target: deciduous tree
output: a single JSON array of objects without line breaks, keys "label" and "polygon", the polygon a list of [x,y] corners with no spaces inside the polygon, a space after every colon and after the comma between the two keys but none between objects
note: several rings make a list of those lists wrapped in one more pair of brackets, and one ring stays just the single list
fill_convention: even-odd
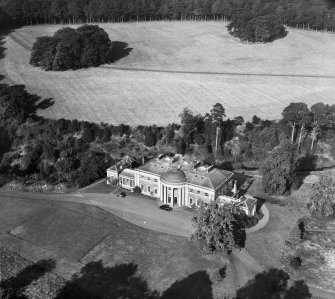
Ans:
[{"label": "deciduous tree", "polygon": [[264,162],[261,170],[263,175],[262,180],[263,188],[265,192],[271,195],[278,194],[283,194],[287,191],[291,190],[295,186],[296,182],[296,174],[295,174],[297,162],[296,149],[294,146],[287,141],[285,141],[273,150]]},{"label": "deciduous tree", "polygon": [[312,215],[322,217],[329,217],[335,213],[335,171],[328,171],[323,173],[319,176],[319,180],[313,185],[311,193],[310,202],[310,211]]},{"label": "deciduous tree", "polygon": [[216,103],[213,107],[211,111],[211,117],[213,125],[216,127],[216,135],[215,152],[217,155],[218,147],[218,142],[219,136],[222,126],[223,119],[226,115],[225,114],[225,108],[220,103]]},{"label": "deciduous tree", "polygon": [[228,203],[220,204],[216,201],[212,201],[207,205],[202,202],[197,215],[193,220],[196,228],[195,232],[192,236],[193,239],[204,240],[206,247],[212,250],[225,251],[229,254],[234,249],[239,249],[244,248],[246,237],[245,229],[242,223],[245,216],[244,212],[238,208]]}]

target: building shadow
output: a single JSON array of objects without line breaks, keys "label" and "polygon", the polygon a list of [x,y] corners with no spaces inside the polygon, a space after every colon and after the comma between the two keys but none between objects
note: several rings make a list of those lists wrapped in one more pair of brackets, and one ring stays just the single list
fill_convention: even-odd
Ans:
[{"label": "building shadow", "polygon": [[306,283],[303,280],[295,281],[289,288],[288,283],[290,278],[289,274],[281,269],[272,268],[272,269],[263,272],[256,275],[253,279],[248,281],[245,286],[237,290],[235,299],[272,299],[280,298],[287,299],[307,299],[312,298],[311,294]]},{"label": "building shadow", "polygon": [[7,279],[0,282],[0,286],[3,292],[3,298],[10,299],[23,299],[27,298],[23,293],[24,289],[29,286],[32,282],[37,280],[45,274],[52,271],[55,267],[56,264],[55,261],[50,259],[51,260],[41,260],[36,263],[25,268],[15,276]]},{"label": "building shadow", "polygon": [[119,60],[128,56],[133,49],[129,47],[128,43],[119,41],[113,41],[112,44],[112,58],[111,62],[113,63],[118,61]]}]

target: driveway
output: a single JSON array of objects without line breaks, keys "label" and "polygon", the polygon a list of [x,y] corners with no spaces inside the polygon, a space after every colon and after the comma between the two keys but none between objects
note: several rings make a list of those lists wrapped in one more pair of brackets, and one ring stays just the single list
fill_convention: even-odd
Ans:
[{"label": "driveway", "polygon": [[179,208],[180,209],[175,209],[171,212],[160,210],[158,205],[155,200],[150,199],[143,196],[137,196],[132,194],[125,197],[124,198],[118,197],[114,194],[96,194],[86,193],[81,195],[85,198],[86,203],[98,206],[103,209],[112,213],[127,221],[139,226],[149,229],[170,234],[177,235],[189,238],[192,234],[194,230],[191,219],[196,215],[191,211]]}]

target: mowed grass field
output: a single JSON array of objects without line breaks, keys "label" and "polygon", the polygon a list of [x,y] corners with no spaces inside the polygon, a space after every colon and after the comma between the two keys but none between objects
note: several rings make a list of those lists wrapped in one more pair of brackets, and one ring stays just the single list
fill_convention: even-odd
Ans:
[{"label": "mowed grass field", "polygon": [[282,110],[291,102],[303,101],[310,105],[317,102],[335,103],[335,61],[334,57],[335,35],[331,33],[306,31],[290,29],[287,37],[268,44],[252,44],[242,43],[228,34],[223,22],[184,22],[159,22],[100,24],[108,33],[111,40],[125,42],[133,49],[129,54],[112,65],[107,65],[96,68],[62,72],[47,72],[29,65],[31,49],[36,37],[53,34],[62,25],[44,25],[19,28],[4,38],[5,58],[0,61],[1,72],[6,76],[7,82],[26,85],[29,91],[37,94],[44,98],[54,98],[55,104],[39,114],[52,118],[73,118],[98,122],[102,121],[114,124],[125,123],[132,125],[146,125],[153,124],[162,125],[179,120],[178,115],[185,106],[204,115],[217,102],[221,102],[226,108],[227,116],[243,115],[248,120],[255,114],[263,118],[277,119],[281,117]]},{"label": "mowed grass field", "polygon": [[[42,259],[55,260],[55,272],[68,280],[75,273],[79,273],[83,267],[93,262],[100,263],[106,269],[119,264],[132,263],[137,266],[136,274],[142,277],[148,284],[149,289],[161,292],[168,289],[179,290],[180,294],[188,293],[187,297],[165,297],[169,298],[195,298],[194,291],[198,289],[200,284],[207,287],[207,291],[215,298],[231,297],[235,289],[232,273],[227,259],[222,254],[214,255],[202,255],[195,244],[186,238],[160,233],[142,228],[127,222],[99,208],[82,204],[67,202],[61,202],[44,199],[36,200],[11,197],[0,197],[0,242],[1,246],[19,254],[23,257],[34,262]],[[217,282],[212,279],[212,274],[215,269],[226,266],[226,276],[222,282]],[[103,283],[99,291],[103,293]],[[95,275],[104,275],[102,268],[102,272]],[[106,290],[107,294],[110,290]]]}]

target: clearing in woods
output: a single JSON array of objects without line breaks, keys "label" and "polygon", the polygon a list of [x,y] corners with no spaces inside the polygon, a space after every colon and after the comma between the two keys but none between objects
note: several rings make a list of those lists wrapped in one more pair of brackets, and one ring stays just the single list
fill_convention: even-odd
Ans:
[{"label": "clearing in woods", "polygon": [[6,76],[6,81],[15,84],[25,84],[30,92],[55,100],[55,104],[39,114],[52,118],[67,118],[116,124],[145,125],[153,124],[162,125],[179,120],[178,115],[185,106],[190,107],[194,112],[207,113],[215,102],[220,102],[226,107],[227,117],[242,115],[248,120],[255,114],[263,118],[279,119],[283,108],[291,102],[303,101],[310,105],[317,102],[334,103],[335,85],[335,63],[334,56],[335,36],[331,33],[305,31],[290,29],[287,37],[268,44],[245,44],[230,36],[222,22],[178,22],[162,22],[98,24],[109,33],[111,40],[127,43],[131,51],[124,49],[125,56],[112,65],[106,65],[96,68],[59,72],[47,72],[29,65],[31,49],[36,37],[53,34],[62,25],[44,25],[23,27],[9,34],[4,40],[5,58],[0,61],[1,72]]}]

